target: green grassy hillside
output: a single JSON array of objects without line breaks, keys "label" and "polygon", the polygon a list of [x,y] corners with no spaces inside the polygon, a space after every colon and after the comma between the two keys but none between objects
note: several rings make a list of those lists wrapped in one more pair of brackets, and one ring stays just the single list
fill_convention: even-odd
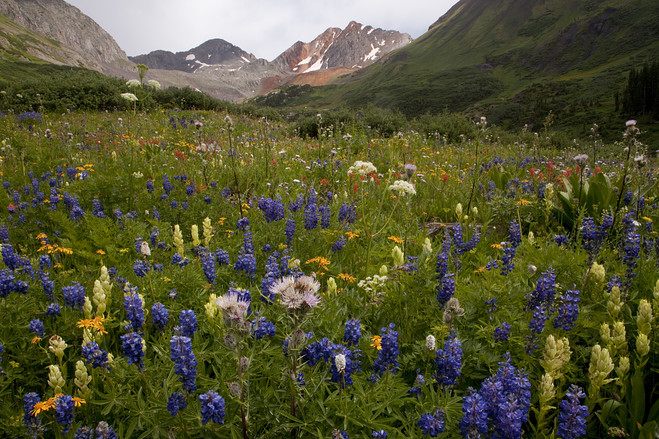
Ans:
[{"label": "green grassy hillside", "polygon": [[[659,9],[655,0],[611,0],[605,1],[541,0],[462,0],[432,26],[428,32],[411,44],[371,67],[340,79],[332,85],[315,89],[285,90],[258,100],[269,105],[322,108],[344,104],[358,108],[369,103],[398,110],[410,116],[447,110],[486,114],[495,122],[510,126],[539,125],[551,110],[557,117],[557,123],[586,129],[592,122],[606,123],[613,113],[615,90],[622,89],[629,68],[656,59],[659,52]],[[618,114],[620,119],[631,115]]]}]

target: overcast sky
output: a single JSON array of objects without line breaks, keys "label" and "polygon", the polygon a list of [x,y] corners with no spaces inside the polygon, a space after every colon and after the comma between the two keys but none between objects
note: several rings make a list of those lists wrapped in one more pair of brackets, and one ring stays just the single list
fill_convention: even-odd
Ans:
[{"label": "overcast sky", "polygon": [[377,27],[408,32],[414,39],[424,33],[428,27],[449,9],[458,0],[66,0],[91,17],[113,36],[128,55],[136,55],[159,49],[174,51],[183,51],[194,47],[211,38],[222,38],[259,57],[271,60],[298,40],[309,42],[328,27],[345,27],[351,19]]}]

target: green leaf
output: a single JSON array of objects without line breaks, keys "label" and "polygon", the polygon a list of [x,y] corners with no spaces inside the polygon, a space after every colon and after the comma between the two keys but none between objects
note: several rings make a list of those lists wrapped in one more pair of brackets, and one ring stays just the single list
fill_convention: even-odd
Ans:
[{"label": "green leaf", "polygon": [[635,422],[642,423],[645,412],[645,397],[644,378],[642,370],[638,369],[634,374],[631,381],[631,396],[630,413]]}]

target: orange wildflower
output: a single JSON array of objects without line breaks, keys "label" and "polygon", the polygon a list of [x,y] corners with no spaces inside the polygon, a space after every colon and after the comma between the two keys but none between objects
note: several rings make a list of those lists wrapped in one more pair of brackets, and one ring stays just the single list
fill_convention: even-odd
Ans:
[{"label": "orange wildflower", "polygon": [[371,346],[375,348],[377,350],[382,350],[382,346],[381,343],[382,337],[378,335],[375,335],[371,337],[371,342],[372,340]]}]

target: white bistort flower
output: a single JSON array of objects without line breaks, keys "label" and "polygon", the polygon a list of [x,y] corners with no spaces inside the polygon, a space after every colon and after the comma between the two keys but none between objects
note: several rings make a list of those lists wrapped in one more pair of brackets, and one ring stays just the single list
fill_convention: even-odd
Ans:
[{"label": "white bistort flower", "polygon": [[138,101],[138,99],[136,95],[132,93],[122,93],[121,96],[123,99],[129,102],[134,102]]},{"label": "white bistort flower", "polygon": [[343,354],[337,354],[334,359],[336,368],[339,374],[340,373],[344,373],[346,368],[346,356]]},{"label": "white bistort flower", "polygon": [[373,173],[377,173],[377,169],[371,162],[357,161],[348,169],[348,175],[357,174],[361,176],[367,176]]},{"label": "white bistort flower", "polygon": [[390,190],[396,193],[400,196],[411,195],[415,195],[416,191],[414,185],[406,181],[402,180],[396,180],[393,184],[389,186],[389,191]]}]

